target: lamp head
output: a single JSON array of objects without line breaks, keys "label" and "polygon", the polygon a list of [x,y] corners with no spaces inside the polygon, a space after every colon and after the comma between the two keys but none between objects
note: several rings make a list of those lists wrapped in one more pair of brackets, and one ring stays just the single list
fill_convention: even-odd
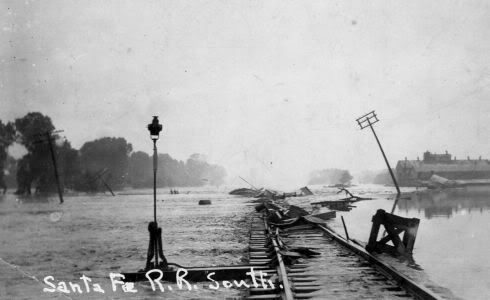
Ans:
[{"label": "lamp head", "polygon": [[152,123],[148,124],[148,129],[150,132],[150,136],[152,140],[158,140],[160,131],[162,131],[162,126],[163,125],[159,124],[158,116],[153,116],[153,118]]}]

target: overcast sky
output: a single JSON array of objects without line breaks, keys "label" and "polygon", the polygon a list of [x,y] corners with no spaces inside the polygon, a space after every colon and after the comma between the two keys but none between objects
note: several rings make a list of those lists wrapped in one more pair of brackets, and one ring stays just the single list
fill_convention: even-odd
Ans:
[{"label": "overcast sky", "polygon": [[122,136],[132,143],[135,150],[151,151],[152,145],[145,127],[156,114],[164,125],[158,149],[182,161],[195,152],[207,154],[209,161],[225,166],[231,177],[239,174],[261,183],[304,184],[310,170],[329,167],[346,168],[352,171],[384,168],[384,163],[371,132],[359,129],[354,119],[374,109],[381,120],[375,126],[393,167],[398,159],[414,159],[427,149],[436,152],[447,150],[459,158],[483,156],[490,159],[490,5],[488,1],[229,1],[66,1],[7,1],[1,0],[0,69],[0,120],[11,121],[31,111],[39,111],[49,116],[76,149],[85,142],[105,136]]}]

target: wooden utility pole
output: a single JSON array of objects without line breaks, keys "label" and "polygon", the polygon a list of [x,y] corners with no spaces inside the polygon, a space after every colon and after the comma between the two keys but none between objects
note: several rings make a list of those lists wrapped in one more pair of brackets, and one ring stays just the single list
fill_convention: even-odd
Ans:
[{"label": "wooden utility pole", "polygon": [[238,176],[238,177],[251,186],[253,189],[258,190],[260,189],[258,189],[243,178],[240,176]]},{"label": "wooden utility pole", "polygon": [[112,196],[116,196],[115,195],[113,191],[105,180],[104,181],[103,175],[107,172],[107,168],[103,168],[105,169],[100,170],[95,176],[93,181],[100,180],[106,188],[112,195]]},{"label": "wooden utility pole", "polygon": [[397,191],[397,194],[400,195],[400,189],[392,170],[384,151],[372,125],[377,122],[379,121],[374,111],[372,111],[369,113],[364,115],[357,119],[356,120],[359,125],[361,129],[361,130],[367,127],[370,127],[380,149],[388,169],[395,186]]},{"label": "wooden utility pole", "polygon": [[55,133],[63,132],[63,130],[59,130],[57,131],[47,131],[37,135],[39,136],[43,136],[46,138],[42,138],[34,142],[34,144],[38,144],[47,142],[49,146],[51,156],[54,169],[54,173],[56,182],[57,184],[57,188],[60,200],[60,204],[64,203],[62,189],[58,172],[56,157],[52,141],[52,134]]},{"label": "wooden utility pole", "polygon": [[58,195],[59,193],[60,204],[64,203],[63,197],[63,193],[59,177],[55,152],[54,151],[53,145],[51,137],[51,133],[52,132],[48,131],[45,134],[49,147],[53,164],[54,168],[54,172],[57,185]]}]

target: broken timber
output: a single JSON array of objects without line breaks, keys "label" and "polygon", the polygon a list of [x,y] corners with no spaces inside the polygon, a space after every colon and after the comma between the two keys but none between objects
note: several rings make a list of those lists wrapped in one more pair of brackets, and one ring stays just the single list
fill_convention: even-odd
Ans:
[{"label": "broken timber", "polygon": [[394,268],[383,262],[368,252],[362,247],[351,240],[347,240],[331,229],[324,225],[312,224],[320,228],[325,233],[338,243],[366,261],[384,275],[396,281],[400,287],[402,287],[418,298],[423,299],[441,299],[441,298],[425,287],[418,284],[411,279],[394,269]]},{"label": "broken timber", "polygon": [[[371,218],[373,223],[368,243],[365,249],[372,253],[374,251],[379,252],[387,252],[395,254],[410,254],[412,253],[417,233],[420,220],[416,218],[405,218],[388,213],[381,209]],[[377,241],[379,230],[381,225],[384,226],[388,235]],[[394,246],[386,245],[390,240]],[[398,234],[403,233],[403,237],[401,240]]]},{"label": "broken timber", "polygon": [[311,205],[315,205],[313,206],[319,205],[323,207],[327,207],[334,210],[341,211],[349,211],[354,207],[350,204],[356,202],[363,200],[370,200],[373,198],[366,198],[353,195],[351,192],[344,188],[341,188],[337,193],[337,194],[343,191],[348,195],[349,195],[349,197],[340,199],[338,200],[322,201],[318,202],[312,202]]},{"label": "broken timber", "polygon": [[[300,225],[281,230],[291,237],[295,235],[305,242],[311,237],[314,246],[314,239],[318,238],[310,228],[318,228],[325,233],[325,237],[329,236],[336,242],[357,256],[361,258],[373,269],[383,276],[392,280],[400,287],[417,299],[441,299],[434,292],[415,282],[368,252],[353,240],[347,240],[323,224],[317,224],[310,222],[304,217],[302,218],[311,225]],[[292,281],[293,295],[295,299],[305,299],[313,297],[321,297],[326,296],[319,291],[307,293],[303,293],[294,290],[299,286],[294,285],[304,281],[308,286],[308,289],[318,290],[322,285],[315,285],[315,274],[320,277],[322,273],[309,273],[306,260],[303,264],[289,266],[289,270],[295,272],[288,275]],[[389,291],[395,289],[390,287]]]},{"label": "broken timber", "polygon": [[327,207],[330,209],[340,211],[350,211],[354,206],[351,205],[352,201],[353,203],[355,201],[343,200],[337,200],[333,201],[328,201],[314,202],[310,204],[315,206],[318,205],[322,207]]}]

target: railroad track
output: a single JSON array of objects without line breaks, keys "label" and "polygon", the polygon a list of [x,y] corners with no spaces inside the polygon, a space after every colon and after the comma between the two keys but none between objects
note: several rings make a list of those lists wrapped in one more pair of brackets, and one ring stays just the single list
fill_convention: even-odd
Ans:
[{"label": "railroad track", "polygon": [[[250,287],[247,299],[397,299],[440,299],[434,294],[380,261],[352,242],[346,240],[325,226],[309,223],[280,229],[268,224],[265,216],[256,216],[252,223],[250,238],[250,266],[267,267],[261,277],[268,284]],[[317,255],[307,257],[298,255],[297,249],[306,249],[314,251]],[[260,281],[259,275],[256,282]]]},{"label": "railroad track", "polygon": [[250,258],[249,265],[259,267],[267,265],[271,268],[263,270],[258,279],[261,283],[265,280],[266,284],[256,284],[248,290],[250,295],[246,299],[281,299],[294,300],[293,292],[284,261],[279,244],[279,239],[277,235],[265,220],[265,218],[256,217],[252,223],[249,252],[250,252]]}]

